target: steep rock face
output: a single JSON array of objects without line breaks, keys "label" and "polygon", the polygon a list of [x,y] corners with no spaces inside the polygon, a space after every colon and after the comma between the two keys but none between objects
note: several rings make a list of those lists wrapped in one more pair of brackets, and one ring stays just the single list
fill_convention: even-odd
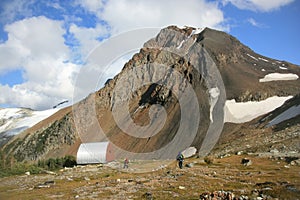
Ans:
[{"label": "steep rock face", "polygon": [[[150,153],[155,151],[156,158],[162,158],[161,156],[174,157],[178,150],[186,148],[191,145],[195,145],[199,150],[207,132],[211,131],[210,126],[211,121],[217,124],[223,116],[222,111],[225,99],[225,91],[216,67],[209,55],[201,46],[195,43],[196,39],[196,35],[192,34],[193,29],[182,30],[175,27],[170,27],[169,29],[165,29],[155,38],[145,43],[144,48],[131,59],[124,67],[121,73],[108,83],[105,89],[99,91],[96,97],[97,106],[96,111],[99,117],[99,122],[105,136],[118,147],[128,152],[140,153],[143,158],[146,154],[150,156],[155,156]],[[156,105],[164,106],[165,111],[161,113],[157,110],[156,116],[151,116],[151,109]],[[173,142],[176,149],[165,147]],[[215,96],[209,92],[215,89],[217,91]],[[128,103],[128,115],[123,115],[126,111],[126,105]],[[176,139],[177,135],[181,135],[181,139]],[[101,102],[109,102],[105,105]],[[108,128],[106,122],[110,122]],[[161,153],[159,149],[165,149]],[[132,132],[136,135],[127,134]],[[218,133],[219,129],[213,131]],[[152,119],[158,124],[153,123]],[[145,127],[135,127],[138,126],[147,126]],[[133,154],[135,157],[140,155]],[[120,119],[116,121],[116,117]],[[214,121],[211,119],[215,117]]]},{"label": "steep rock face", "polygon": [[[200,149],[205,136],[209,133],[209,128],[213,120],[209,120],[216,109],[210,109],[214,103],[209,91],[218,90],[227,94],[227,99],[235,99],[239,101],[259,101],[275,95],[284,96],[297,94],[299,90],[299,80],[261,83],[258,81],[269,73],[291,73],[299,75],[299,68],[289,63],[270,59],[257,54],[233,37],[225,33],[205,28],[200,34],[195,34],[195,29],[191,28],[181,29],[171,26],[163,30],[154,38],[145,43],[144,47],[125,65],[121,73],[108,83],[104,89],[99,91],[95,98],[98,120],[102,129],[99,139],[107,137],[117,146],[127,151],[144,153],[153,151],[161,148],[172,140],[179,130],[180,112],[180,105],[172,92],[176,84],[184,87],[186,82],[192,85],[193,89],[196,93],[202,118],[192,145]],[[115,123],[116,116],[121,115],[123,111],[112,114],[118,98],[122,105],[128,103],[130,116],[135,124],[146,126],[152,122],[148,114],[152,105],[157,104],[164,106],[168,117],[160,132],[156,133],[156,128],[138,129],[144,138],[137,138],[125,133],[137,130],[129,123],[130,119],[123,117],[123,121],[119,124]],[[168,88],[159,85],[171,78],[165,74],[163,78],[159,79],[160,84],[153,84],[145,85],[141,84],[150,81],[149,77],[155,77],[162,68],[159,64],[169,67],[183,75],[184,79],[179,80]],[[221,83],[217,83],[219,71],[226,88],[222,88]],[[214,99],[221,104],[225,94],[219,95],[223,98]],[[187,107],[188,113],[193,114],[195,110]],[[211,69],[213,65],[217,66],[217,71]],[[190,132],[189,128],[185,127],[186,132]],[[131,94],[130,99],[127,98],[127,94]],[[145,66],[145,70],[138,70]],[[142,85],[139,89],[135,85]],[[114,90],[120,91],[117,95]],[[161,121],[164,121],[161,113]],[[122,83],[119,88],[118,82]],[[192,136],[187,134],[186,138]],[[123,75],[127,79],[122,79]],[[219,112],[218,116],[223,115]],[[121,127],[125,127],[125,131]]]},{"label": "steep rock face", "polygon": [[[75,155],[79,142],[97,142],[107,140],[112,142],[120,158],[130,152],[132,157],[139,158],[138,154],[145,158],[145,154],[152,158],[173,158],[178,151],[190,146],[195,146],[201,152],[206,153],[211,150],[223,128],[223,111],[225,99],[234,99],[238,101],[262,100],[275,95],[281,96],[296,95],[299,91],[300,80],[286,81],[258,82],[261,78],[270,73],[292,73],[300,76],[300,71],[298,67],[289,63],[268,58],[257,54],[233,37],[225,33],[206,28],[200,32],[196,29],[188,27],[183,30],[173,26],[164,29],[154,38],[145,43],[144,47],[125,64],[121,73],[106,83],[105,87],[94,93],[75,105],[71,114],[70,110],[43,126],[37,127],[23,135],[23,139],[15,139],[5,147],[9,153],[21,160],[36,159],[52,155],[63,155],[71,152]],[[170,143],[175,148],[169,148]],[[38,142],[42,139],[43,143]]]}]

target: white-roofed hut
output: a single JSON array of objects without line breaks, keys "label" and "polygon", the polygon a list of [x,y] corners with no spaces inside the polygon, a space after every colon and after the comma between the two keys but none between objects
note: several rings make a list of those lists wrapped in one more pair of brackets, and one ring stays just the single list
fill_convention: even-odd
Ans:
[{"label": "white-roofed hut", "polygon": [[79,148],[77,152],[77,159],[76,157],[77,164],[89,164],[106,163],[114,160],[114,156],[112,148],[112,145],[108,142],[95,142],[93,143],[84,143],[80,144]]}]

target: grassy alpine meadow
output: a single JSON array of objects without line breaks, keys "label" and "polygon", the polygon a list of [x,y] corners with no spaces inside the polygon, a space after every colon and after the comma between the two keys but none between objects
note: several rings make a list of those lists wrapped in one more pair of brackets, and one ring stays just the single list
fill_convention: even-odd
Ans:
[{"label": "grassy alpine meadow", "polygon": [[[156,168],[161,161],[134,161],[130,162],[129,169],[123,172],[122,167],[111,168],[112,164],[77,166],[44,173],[27,175],[14,175],[0,179],[0,199],[198,199],[205,193],[212,195],[223,192],[232,194],[237,197],[247,197],[251,199],[257,198],[270,199],[296,199],[300,198],[300,166],[296,165],[290,164],[283,160],[275,160],[268,158],[264,158],[252,155],[247,155],[247,159],[251,160],[251,164],[247,166],[240,164],[245,155],[233,155],[223,158],[209,158],[209,162],[204,161],[208,159],[194,158],[186,159],[184,163],[189,165],[180,170],[177,166],[177,163],[174,161],[160,168]],[[153,166],[152,172],[143,172],[143,168],[149,169]],[[116,161],[114,166],[122,166],[121,161]],[[133,173],[139,169],[141,173]]]}]

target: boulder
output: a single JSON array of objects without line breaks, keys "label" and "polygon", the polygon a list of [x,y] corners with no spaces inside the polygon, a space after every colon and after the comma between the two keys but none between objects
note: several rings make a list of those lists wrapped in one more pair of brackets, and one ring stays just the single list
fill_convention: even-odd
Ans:
[{"label": "boulder", "polygon": [[247,158],[243,158],[241,162],[241,164],[245,165],[243,166],[248,166],[252,165],[252,161],[251,160]]},{"label": "boulder", "polygon": [[179,189],[184,190],[186,188],[183,186],[179,186]]},{"label": "boulder", "polygon": [[188,148],[183,151],[182,152],[182,156],[183,154],[184,158],[188,158],[194,156],[196,154],[197,150],[195,147],[188,147]]},{"label": "boulder", "polygon": [[294,165],[300,165],[300,159],[295,160],[291,161],[290,165],[296,166]]},{"label": "boulder", "polygon": [[142,197],[147,200],[153,200],[153,196],[151,192],[146,192],[145,195],[144,193]]},{"label": "boulder", "polygon": [[194,166],[194,163],[188,163],[185,165],[186,166],[184,167],[191,168]]}]

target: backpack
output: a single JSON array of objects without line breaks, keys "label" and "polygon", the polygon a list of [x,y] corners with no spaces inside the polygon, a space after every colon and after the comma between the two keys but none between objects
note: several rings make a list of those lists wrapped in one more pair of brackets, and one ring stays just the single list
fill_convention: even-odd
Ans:
[{"label": "backpack", "polygon": [[181,153],[177,155],[176,160],[181,161],[183,160],[183,155]]}]

